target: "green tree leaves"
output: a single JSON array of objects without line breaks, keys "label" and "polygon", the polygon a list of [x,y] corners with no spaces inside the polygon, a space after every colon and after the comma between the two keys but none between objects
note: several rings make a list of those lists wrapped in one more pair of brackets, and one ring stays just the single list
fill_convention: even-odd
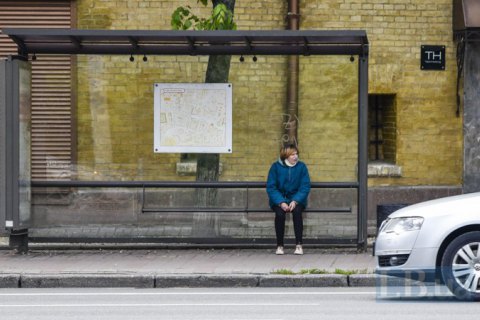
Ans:
[{"label": "green tree leaves", "polygon": [[[228,9],[226,5],[220,3],[214,7],[210,16],[206,18],[201,18],[194,14],[190,6],[182,6],[177,8],[173,13],[171,19],[171,25],[173,30],[187,30],[191,29],[196,30],[236,30],[236,25],[233,19],[233,15],[232,11]],[[208,0],[197,0],[197,4],[201,2],[205,7],[208,3]]]}]

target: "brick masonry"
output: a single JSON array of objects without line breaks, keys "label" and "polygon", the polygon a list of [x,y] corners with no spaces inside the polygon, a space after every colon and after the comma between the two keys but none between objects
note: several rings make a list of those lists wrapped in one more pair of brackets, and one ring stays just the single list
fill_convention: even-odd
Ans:
[{"label": "brick masonry", "polygon": [[[427,4],[419,0],[362,1],[356,0],[342,0],[310,1],[301,1],[301,29],[363,29],[367,31],[370,43],[369,92],[377,94],[395,94],[397,115],[397,163],[402,169],[402,177],[369,178],[369,186],[456,185],[462,184],[462,118],[455,118],[455,58],[451,27],[452,1],[442,0]],[[83,56],[78,58],[78,172],[81,179],[191,180],[192,176],[178,176],[176,170],[179,154],[153,154],[153,82],[203,82],[207,57],[150,57],[146,64],[139,57],[132,63],[124,56]],[[300,57],[299,142],[303,160],[310,166],[313,181],[349,181],[356,179],[356,120],[357,64],[350,62],[349,57]],[[282,129],[288,120],[285,115],[286,57],[262,56],[254,64],[248,56],[243,64],[233,57],[230,77],[234,90],[233,154],[222,155],[222,180],[264,180],[271,162],[275,160],[278,147],[282,140]],[[169,29],[170,14],[182,1],[98,1],[78,1],[78,27],[89,29]],[[285,29],[286,1],[247,1],[237,1],[235,12],[238,29]],[[420,48],[422,44],[446,45],[446,71],[420,71]],[[206,13],[209,9],[199,8],[192,2],[195,13]]]}]

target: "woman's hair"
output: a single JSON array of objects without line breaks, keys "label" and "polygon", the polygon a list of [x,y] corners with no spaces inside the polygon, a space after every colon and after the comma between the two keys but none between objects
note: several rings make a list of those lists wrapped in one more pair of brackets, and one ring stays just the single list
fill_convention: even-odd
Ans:
[{"label": "woman's hair", "polygon": [[299,151],[296,145],[292,144],[288,144],[283,146],[282,147],[280,150],[280,159],[283,161],[289,157],[291,155],[296,152],[298,155],[299,153]]}]

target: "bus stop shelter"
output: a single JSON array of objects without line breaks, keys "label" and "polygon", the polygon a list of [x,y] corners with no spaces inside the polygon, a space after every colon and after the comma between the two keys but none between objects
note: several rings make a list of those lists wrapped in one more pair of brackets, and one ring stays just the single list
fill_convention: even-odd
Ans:
[{"label": "bus stop shelter", "polygon": [[[356,188],[358,213],[356,245],[365,250],[367,246],[367,221],[368,101],[368,56],[369,52],[368,39],[365,31],[347,30],[327,31],[323,30],[233,31],[167,31],[145,30],[98,30],[5,28],[1,31],[8,36],[18,45],[18,56],[11,57],[1,65],[0,74],[4,74],[0,80],[1,99],[0,104],[0,146],[3,151],[0,161],[0,222],[8,231],[13,239],[21,244],[28,243],[28,231],[30,218],[29,197],[30,187],[145,187],[145,185],[153,187],[172,186],[179,187],[229,187],[248,186],[261,187],[263,183],[245,182],[192,183],[148,181],[30,181],[25,163],[28,153],[22,152],[22,125],[21,102],[19,98],[22,65],[28,65],[28,58],[40,54],[101,55],[291,55],[345,55],[358,57],[358,169],[357,180],[349,183],[339,182],[323,183],[327,186]],[[321,187],[322,183],[312,183]]]}]

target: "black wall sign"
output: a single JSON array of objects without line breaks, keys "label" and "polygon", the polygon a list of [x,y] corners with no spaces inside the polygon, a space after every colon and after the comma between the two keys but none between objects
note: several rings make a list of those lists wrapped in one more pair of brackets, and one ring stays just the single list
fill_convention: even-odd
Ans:
[{"label": "black wall sign", "polygon": [[445,70],[445,46],[423,45],[421,47],[421,70]]}]

